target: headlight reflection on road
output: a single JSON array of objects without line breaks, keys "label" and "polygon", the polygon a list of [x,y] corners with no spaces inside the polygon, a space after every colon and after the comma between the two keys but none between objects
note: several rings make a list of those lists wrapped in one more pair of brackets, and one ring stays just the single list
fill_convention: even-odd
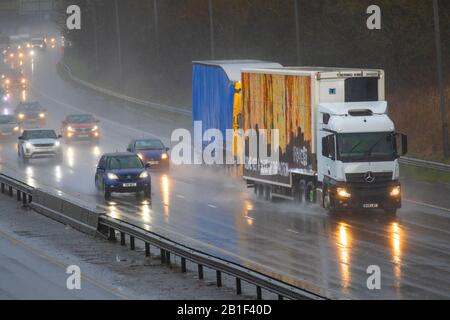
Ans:
[{"label": "headlight reflection on road", "polygon": [[396,284],[397,288],[398,288],[400,284],[401,274],[401,268],[402,240],[402,230],[397,222],[393,222],[391,225],[392,245],[392,258],[394,265],[394,275],[396,280]]},{"label": "headlight reflection on road", "polygon": [[68,163],[69,166],[72,170],[74,166],[74,151],[73,147],[68,147],[67,150],[67,158],[66,156]]},{"label": "headlight reflection on road", "polygon": [[145,223],[151,223],[152,218],[151,216],[152,210],[149,204],[144,204],[143,206],[142,204],[141,210],[142,214],[142,218]]},{"label": "headlight reflection on road", "polygon": [[26,175],[26,184],[33,186],[33,174],[34,176],[33,168],[29,166],[28,166],[25,171]]},{"label": "headlight reflection on road", "polygon": [[57,182],[61,182],[62,177],[61,166],[56,166],[55,169],[55,174],[56,180]]},{"label": "headlight reflection on road", "polygon": [[163,204],[163,208],[165,216],[166,222],[167,222],[169,214],[170,196],[170,184],[169,179],[167,175],[162,175],[161,178],[161,188]]},{"label": "headlight reflection on road", "polygon": [[27,99],[27,94],[26,90],[22,90],[21,94],[21,98],[24,103]]},{"label": "headlight reflection on road", "polygon": [[96,145],[93,149],[93,154],[95,157],[99,157],[100,155],[100,148],[97,146]]},{"label": "headlight reflection on road", "polygon": [[348,288],[350,283],[350,255],[351,235],[348,229],[346,224],[342,222],[338,224],[337,234],[336,236],[337,240],[338,258],[340,267],[341,277],[341,286],[344,288]]},{"label": "headlight reflection on road", "polygon": [[254,219],[250,216],[250,214],[253,209],[253,205],[249,200],[245,200],[244,203],[244,217],[246,220],[247,225],[252,226],[253,224]]}]

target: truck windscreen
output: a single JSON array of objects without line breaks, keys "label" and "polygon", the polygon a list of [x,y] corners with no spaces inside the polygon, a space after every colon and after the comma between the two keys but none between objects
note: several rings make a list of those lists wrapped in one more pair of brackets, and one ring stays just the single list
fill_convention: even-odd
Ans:
[{"label": "truck windscreen", "polygon": [[348,133],[338,134],[337,139],[338,159],[344,162],[356,162],[391,161],[395,159],[397,155],[395,137],[392,132],[378,132],[374,133]]}]

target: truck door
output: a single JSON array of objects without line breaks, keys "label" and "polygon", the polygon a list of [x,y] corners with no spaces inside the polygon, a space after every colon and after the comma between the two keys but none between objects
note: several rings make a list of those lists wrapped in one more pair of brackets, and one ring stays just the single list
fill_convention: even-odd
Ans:
[{"label": "truck door", "polygon": [[323,182],[325,177],[328,177],[335,180],[337,176],[336,155],[336,134],[326,131],[320,131],[320,139],[318,139],[319,146],[321,151],[318,157],[318,175],[319,181]]}]

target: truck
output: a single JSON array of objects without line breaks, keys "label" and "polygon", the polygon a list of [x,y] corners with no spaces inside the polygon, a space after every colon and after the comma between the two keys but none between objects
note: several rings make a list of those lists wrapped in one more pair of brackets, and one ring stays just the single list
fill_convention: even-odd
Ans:
[{"label": "truck", "polygon": [[401,185],[399,181],[399,157],[407,153],[407,135],[396,132],[394,124],[388,115],[388,104],[385,98],[384,70],[373,69],[310,67],[257,68],[241,69],[242,97],[242,130],[266,130],[271,144],[270,136],[274,129],[278,130],[278,158],[268,162],[258,157],[255,161],[249,161],[249,140],[245,139],[245,162],[243,170],[243,180],[262,198],[269,200],[277,197],[307,203],[317,203],[330,212],[375,209],[382,209],[388,214],[394,214],[401,206]]},{"label": "truck", "polygon": [[[226,137],[226,129],[237,129],[241,120],[242,109],[241,96],[241,70],[245,68],[280,68],[281,64],[273,62],[268,62],[257,60],[211,60],[207,61],[194,61],[192,64],[192,119],[194,124],[196,122],[201,123],[202,127],[201,136],[209,129],[219,129],[224,137]],[[234,150],[236,146],[235,141],[226,141],[224,145],[231,146]]]}]

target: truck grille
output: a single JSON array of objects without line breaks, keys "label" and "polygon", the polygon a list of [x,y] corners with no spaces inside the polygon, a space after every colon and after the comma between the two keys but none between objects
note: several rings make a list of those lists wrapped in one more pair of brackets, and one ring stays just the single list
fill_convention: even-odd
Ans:
[{"label": "truck grille", "polygon": [[391,171],[389,172],[370,172],[371,179],[367,179],[369,173],[354,173],[346,174],[346,179],[349,185],[354,188],[373,188],[382,187],[387,185],[392,182],[393,172]]}]

